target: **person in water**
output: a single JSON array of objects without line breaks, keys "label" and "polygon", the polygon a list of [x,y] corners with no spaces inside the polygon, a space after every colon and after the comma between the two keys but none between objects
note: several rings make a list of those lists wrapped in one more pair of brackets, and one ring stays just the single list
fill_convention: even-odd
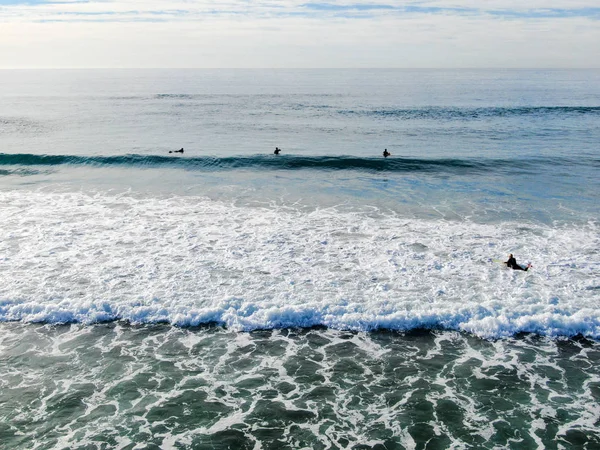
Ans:
[{"label": "person in water", "polygon": [[391,153],[386,150],[388,149],[385,149],[383,153],[384,158],[388,158],[386,157],[391,156]]},{"label": "person in water", "polygon": [[514,254],[510,254],[508,259],[505,263],[508,267],[514,270],[518,270],[527,271],[531,266],[531,264],[529,264],[524,268],[521,266],[517,264],[516,260],[513,255]]},{"label": "person in water", "polygon": [[280,151],[281,153],[281,148],[280,150],[277,146],[274,152],[275,155],[279,155]]},{"label": "person in water", "polygon": [[173,151],[169,151],[169,153],[182,153],[182,154],[184,153],[184,149],[182,148],[179,150]]}]

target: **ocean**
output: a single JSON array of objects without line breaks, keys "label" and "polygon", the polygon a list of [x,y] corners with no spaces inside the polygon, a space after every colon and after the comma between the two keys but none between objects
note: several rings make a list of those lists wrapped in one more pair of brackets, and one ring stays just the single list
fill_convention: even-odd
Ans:
[{"label": "ocean", "polygon": [[[0,70],[0,449],[545,449],[600,449],[600,70],[97,70]],[[512,253],[529,271],[513,271],[501,263]]]}]

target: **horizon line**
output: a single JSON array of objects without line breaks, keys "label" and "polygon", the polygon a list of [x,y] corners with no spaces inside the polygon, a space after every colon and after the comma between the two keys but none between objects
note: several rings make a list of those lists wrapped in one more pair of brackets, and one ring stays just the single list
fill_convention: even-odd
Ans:
[{"label": "horizon line", "polygon": [[600,70],[600,66],[596,67],[520,67],[491,66],[489,67],[0,67],[0,70]]}]

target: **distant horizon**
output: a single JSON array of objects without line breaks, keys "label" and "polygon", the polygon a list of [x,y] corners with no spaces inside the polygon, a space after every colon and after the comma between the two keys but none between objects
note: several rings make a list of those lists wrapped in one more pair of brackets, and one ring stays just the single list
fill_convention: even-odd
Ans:
[{"label": "distant horizon", "polygon": [[527,71],[571,71],[578,70],[593,71],[600,70],[600,66],[596,67],[0,67],[0,70],[10,71],[29,70],[54,70],[58,71],[79,70],[182,70],[270,70],[283,71],[300,70],[304,71],[315,70],[360,70],[421,71],[431,70],[484,71],[504,70]]}]

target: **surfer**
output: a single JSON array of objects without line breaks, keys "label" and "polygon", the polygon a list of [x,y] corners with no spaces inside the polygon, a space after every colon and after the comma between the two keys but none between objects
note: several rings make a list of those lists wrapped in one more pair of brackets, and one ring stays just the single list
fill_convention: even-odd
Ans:
[{"label": "surfer", "polygon": [[169,151],[169,153],[182,153],[182,154],[184,153],[184,149],[183,148],[179,149],[181,150]]},{"label": "surfer", "polygon": [[278,147],[276,147],[274,153],[275,155],[279,155],[280,151],[281,153],[281,149],[278,148]]},{"label": "surfer", "polygon": [[508,267],[514,270],[518,270],[527,271],[531,266],[531,264],[528,264],[525,268],[517,264],[516,260],[513,255],[514,254],[510,254],[508,259],[505,263]]},{"label": "surfer", "polygon": [[383,152],[383,153],[384,158],[388,158],[386,157],[391,156],[391,153],[387,151],[387,150],[386,148]]}]

